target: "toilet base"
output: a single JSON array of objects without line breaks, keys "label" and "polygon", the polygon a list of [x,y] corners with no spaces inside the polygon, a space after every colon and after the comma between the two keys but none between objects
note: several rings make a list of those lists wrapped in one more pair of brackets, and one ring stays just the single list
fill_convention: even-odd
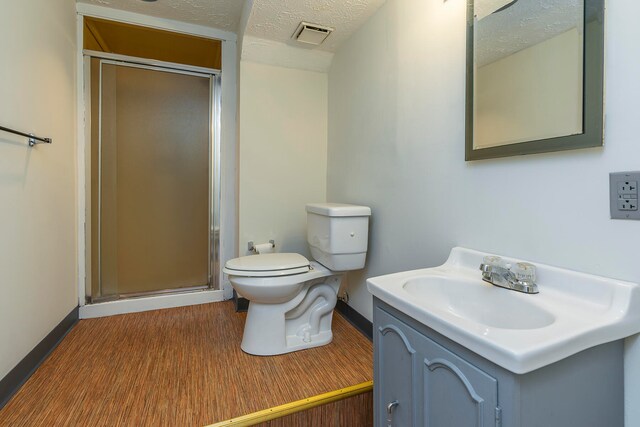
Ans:
[{"label": "toilet base", "polygon": [[296,335],[287,336],[287,347],[292,351],[302,350],[304,349],[322,346],[331,343],[333,336],[332,331],[330,330],[328,331],[322,331],[315,335],[311,335],[309,341],[305,343],[304,339]]},{"label": "toilet base", "polygon": [[241,347],[243,351],[250,354],[264,356],[282,354],[330,344],[333,337],[331,328],[333,312],[337,299],[337,293],[342,276],[338,274],[316,279],[305,283],[303,290],[287,303],[274,304],[251,301],[248,310]]},{"label": "toilet base", "polygon": [[300,337],[296,335],[286,336],[286,347],[278,349],[272,348],[271,351],[266,350],[262,345],[256,347],[255,343],[242,341],[241,348],[245,353],[260,356],[268,356],[288,353],[326,345],[332,343],[333,335],[331,331],[322,331],[318,334],[312,335],[310,341],[306,342]]}]

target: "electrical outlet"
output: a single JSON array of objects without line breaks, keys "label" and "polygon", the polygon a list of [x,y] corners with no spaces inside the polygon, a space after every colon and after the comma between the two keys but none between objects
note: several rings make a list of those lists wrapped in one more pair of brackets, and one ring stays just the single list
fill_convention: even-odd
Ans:
[{"label": "electrical outlet", "polygon": [[637,210],[637,199],[626,199],[624,200],[618,200],[618,210],[623,211],[633,211]]},{"label": "electrical outlet", "polygon": [[640,182],[640,172],[617,172],[615,173],[610,173],[610,210],[612,219],[623,219],[640,220],[640,212],[638,209],[638,182]]},{"label": "electrical outlet", "polygon": [[617,182],[618,194],[631,194],[635,191],[636,195],[637,193],[637,181],[628,181],[624,180],[626,181],[619,181]]}]

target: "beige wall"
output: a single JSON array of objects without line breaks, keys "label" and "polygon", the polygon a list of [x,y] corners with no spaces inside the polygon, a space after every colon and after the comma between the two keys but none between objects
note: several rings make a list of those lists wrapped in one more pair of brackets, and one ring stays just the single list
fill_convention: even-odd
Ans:
[{"label": "beige wall", "polygon": [[[582,49],[582,37],[576,27],[555,37],[479,68],[476,75],[475,97],[476,105],[474,127],[474,143],[476,147],[486,147],[582,133]],[[548,64],[552,64],[551,71]]]},{"label": "beige wall", "polygon": [[326,201],[327,111],[327,75],[323,73],[293,69],[241,61],[240,115],[239,236],[239,255],[246,254],[247,242],[263,243],[275,239],[278,252],[296,252],[307,255],[305,203]]},{"label": "beige wall", "polygon": [[2,0],[0,16],[2,65],[0,71],[0,124],[53,138],[53,144],[28,148],[25,138],[0,132],[0,379],[4,376],[77,305],[76,264],[76,101],[76,25],[75,2],[71,0],[42,0],[16,1]]}]

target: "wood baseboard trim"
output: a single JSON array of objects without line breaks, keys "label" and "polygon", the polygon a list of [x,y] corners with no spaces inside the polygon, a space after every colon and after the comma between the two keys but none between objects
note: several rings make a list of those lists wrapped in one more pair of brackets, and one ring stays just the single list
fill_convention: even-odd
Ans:
[{"label": "wood baseboard trim", "polygon": [[307,398],[238,417],[206,426],[207,427],[242,427],[253,426],[257,424],[265,422],[292,414],[310,409],[339,400],[368,392],[373,390],[373,381],[368,381],[363,383],[345,388]]},{"label": "wood baseboard trim", "polygon": [[367,319],[362,315],[343,301],[338,300],[335,309],[337,311],[350,323],[357,329],[361,332],[371,341],[373,341],[373,324]]},{"label": "wood baseboard trim", "polygon": [[46,359],[78,321],[79,317],[79,307],[75,307],[58,325],[19,362],[5,377],[0,380],[0,409],[2,409],[11,398]]}]

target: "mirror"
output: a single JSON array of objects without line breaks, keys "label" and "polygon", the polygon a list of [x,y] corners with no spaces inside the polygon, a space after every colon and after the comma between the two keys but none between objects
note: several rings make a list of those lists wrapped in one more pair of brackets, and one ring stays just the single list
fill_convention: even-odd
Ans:
[{"label": "mirror", "polygon": [[603,100],[604,0],[468,0],[467,15],[466,159],[474,160],[600,146],[603,142]]}]

